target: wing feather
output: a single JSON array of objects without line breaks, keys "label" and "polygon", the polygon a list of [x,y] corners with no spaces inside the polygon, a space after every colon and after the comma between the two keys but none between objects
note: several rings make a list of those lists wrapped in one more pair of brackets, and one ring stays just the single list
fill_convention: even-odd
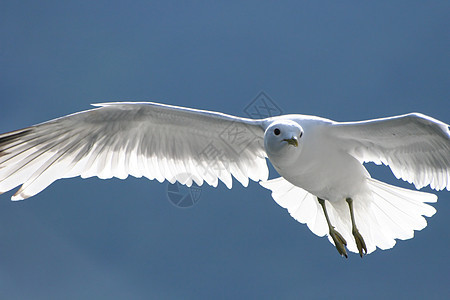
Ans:
[{"label": "wing feather", "polygon": [[422,114],[414,113],[405,115],[359,122],[333,123],[329,131],[330,137],[340,144],[343,149],[351,154],[362,162],[371,162],[388,165],[396,177],[412,183],[419,189],[428,185],[432,188],[438,190],[446,189],[450,191],[450,136],[449,125]]},{"label": "wing feather", "polygon": [[[220,179],[229,189],[232,185],[232,175],[246,187],[249,180],[267,180],[268,174],[263,144],[264,128],[262,121],[241,118],[219,113],[153,103],[117,103],[96,104],[97,108],[70,115],[9,133],[0,135],[0,194],[22,184],[22,186],[11,199],[20,200],[37,194],[57,179],[79,176],[85,178],[95,176],[102,178],[117,177],[123,179],[129,175],[162,181],[179,182],[190,185],[194,182],[200,185],[205,182],[215,187]],[[229,139],[236,131],[240,136]]]}]

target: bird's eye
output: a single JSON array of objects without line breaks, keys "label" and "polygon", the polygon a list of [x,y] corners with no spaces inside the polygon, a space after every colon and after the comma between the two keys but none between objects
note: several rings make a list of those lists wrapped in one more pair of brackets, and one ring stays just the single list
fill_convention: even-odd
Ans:
[{"label": "bird's eye", "polygon": [[301,132],[299,136],[300,139],[303,135],[303,132]]},{"label": "bird's eye", "polygon": [[279,135],[281,133],[280,129],[276,128],[274,130],[274,134],[277,135]]}]

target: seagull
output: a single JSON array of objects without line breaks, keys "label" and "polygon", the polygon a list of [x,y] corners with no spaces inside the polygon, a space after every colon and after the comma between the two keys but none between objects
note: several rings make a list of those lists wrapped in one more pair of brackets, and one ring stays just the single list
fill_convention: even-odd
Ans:
[{"label": "seagull", "polygon": [[[317,236],[327,236],[341,256],[348,257],[347,250],[363,256],[376,250],[393,248],[397,240],[412,239],[415,230],[422,230],[427,224],[425,217],[431,217],[437,210],[427,203],[437,202],[437,195],[390,185],[372,178],[363,164],[367,162],[388,165],[395,176],[415,185],[417,189],[427,186],[435,190],[450,189],[450,136],[449,125],[425,115],[417,113],[357,122],[338,122],[315,116],[295,114],[258,119],[243,118],[221,113],[149,102],[114,102],[95,104],[94,108],[0,135],[0,194],[22,185],[10,199],[21,200],[37,194],[58,179],[80,176],[84,178],[96,176],[102,179],[116,177],[122,179],[132,176],[187,185],[207,183],[215,188],[220,180],[230,189],[234,178],[246,187],[251,179],[271,191],[273,199],[295,219],[304,224]],[[281,177],[269,180],[268,159]]]}]

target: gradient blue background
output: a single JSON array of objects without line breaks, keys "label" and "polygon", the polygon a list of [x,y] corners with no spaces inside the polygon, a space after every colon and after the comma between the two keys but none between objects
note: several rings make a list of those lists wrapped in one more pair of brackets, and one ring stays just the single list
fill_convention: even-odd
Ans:
[{"label": "gradient blue background", "polygon": [[[358,1],[295,1],[279,2],[253,1],[203,2],[159,1],[4,1],[0,1],[0,131],[5,132],[89,108],[90,103],[110,101],[155,101],[245,116],[244,109],[260,91],[265,91],[285,113],[313,114],[341,121],[368,119],[418,111],[449,123],[450,85],[449,1],[377,1],[373,3]],[[272,200],[269,192],[253,182],[247,189],[237,184],[230,191],[222,184],[217,188],[203,187],[200,202],[190,209],[177,209],[166,198],[167,185],[145,179],[107,180],[77,178],[57,182],[33,198],[20,202],[8,201],[13,191],[0,196],[0,299],[119,299],[280,298],[367,298],[440,299],[450,297],[449,272],[450,192],[438,192],[437,215],[427,221],[429,226],[411,240],[401,241],[391,250],[376,252],[361,259],[356,253],[344,260],[326,239],[314,236],[305,225],[299,224]],[[369,166],[374,177],[403,186],[410,186],[395,179],[387,168]]]}]

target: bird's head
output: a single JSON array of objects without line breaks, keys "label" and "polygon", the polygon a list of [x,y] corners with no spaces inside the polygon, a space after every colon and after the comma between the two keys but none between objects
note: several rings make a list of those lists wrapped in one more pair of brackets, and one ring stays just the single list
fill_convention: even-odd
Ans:
[{"label": "bird's head", "polygon": [[277,157],[289,155],[291,153],[299,153],[301,148],[301,139],[303,135],[303,129],[298,123],[291,120],[280,120],[274,122],[268,126],[265,132],[264,137],[264,143],[265,149],[269,157]]}]

